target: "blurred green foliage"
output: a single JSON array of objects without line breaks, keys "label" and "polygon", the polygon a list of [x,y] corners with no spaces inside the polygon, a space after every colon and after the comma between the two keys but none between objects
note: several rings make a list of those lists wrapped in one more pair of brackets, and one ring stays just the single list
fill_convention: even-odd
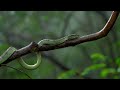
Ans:
[{"label": "blurred green foliage", "polygon": [[[40,66],[40,67],[35,70],[27,70],[22,67],[21,66],[16,59],[8,64],[8,65],[23,71],[28,74],[31,78],[36,79],[76,79],[85,78],[87,77],[93,79],[99,78],[102,79],[119,79],[120,77],[120,53],[119,55],[120,49],[119,50],[120,44],[120,18],[118,18],[117,22],[116,22],[114,27],[111,31],[108,36],[99,40],[82,44],[72,47],[64,48],[50,51],[42,52],[42,62]],[[57,39],[70,34],[76,33],[82,36],[96,32],[102,29],[105,24],[107,21],[111,13],[111,11],[1,11],[0,14],[0,54],[2,54],[8,47],[12,46],[18,48],[18,49],[23,47],[27,45],[31,42],[33,41],[37,42],[41,40],[46,38],[53,39]],[[26,75],[20,72],[10,68],[6,67],[0,67],[0,79],[29,79]],[[23,57],[27,63],[32,64],[36,62],[36,57],[33,53]],[[76,71],[79,72],[80,75],[76,75]]]},{"label": "blurred green foliage", "polygon": [[58,76],[58,79],[70,79],[76,75],[76,70],[71,70],[67,71],[63,73]]},{"label": "blurred green foliage", "polygon": [[106,57],[103,55],[99,53],[95,53],[91,55],[91,57],[94,63],[95,61],[95,63],[98,62],[102,62],[106,60]]}]

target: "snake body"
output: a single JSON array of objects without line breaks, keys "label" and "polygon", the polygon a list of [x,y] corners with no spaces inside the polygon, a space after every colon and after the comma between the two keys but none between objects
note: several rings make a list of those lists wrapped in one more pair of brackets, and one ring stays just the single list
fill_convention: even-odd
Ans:
[{"label": "snake body", "polygon": [[45,45],[51,45],[52,46],[61,44],[68,40],[73,40],[78,38],[80,36],[76,34],[72,34],[67,36],[66,36],[62,38],[54,40],[50,39],[44,39],[38,42],[39,47],[40,46]]},{"label": "snake body", "polygon": [[14,47],[9,47],[0,57],[0,64],[6,61],[16,50]]},{"label": "snake body", "polygon": [[[61,44],[68,40],[73,40],[78,38],[79,36],[80,35],[72,34],[67,36],[66,36],[62,38],[54,40],[50,39],[44,39],[38,42],[39,47],[40,46],[45,45],[52,45],[52,46]],[[38,68],[41,62],[41,56],[40,52],[35,53],[37,54],[37,61],[34,65],[30,65],[25,62],[22,58],[19,59],[19,63],[25,68],[31,70]],[[14,55],[14,53],[17,49],[13,47],[9,47],[0,57],[0,64],[1,64],[7,60],[13,53]]]},{"label": "snake body", "polygon": [[[39,52],[35,53],[37,54],[37,62],[33,65],[29,65],[26,63],[25,62],[21,57],[19,60],[18,60],[21,65],[22,66],[27,69],[33,70],[34,69],[35,69],[40,65],[41,61],[41,56]],[[14,47],[10,47],[1,55],[0,60],[0,64],[4,62],[13,54],[14,54],[14,53],[17,49]]]}]

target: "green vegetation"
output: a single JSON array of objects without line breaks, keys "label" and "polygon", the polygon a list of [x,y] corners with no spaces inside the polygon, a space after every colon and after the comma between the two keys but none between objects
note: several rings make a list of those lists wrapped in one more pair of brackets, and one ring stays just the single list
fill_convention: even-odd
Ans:
[{"label": "green vegetation", "polygon": [[[42,62],[38,69],[32,70],[27,70],[22,67],[18,62],[17,59],[7,64],[8,65],[15,68],[23,71],[29,75],[32,79],[79,79],[89,77],[87,78],[94,79],[120,79],[120,53],[119,55],[120,49],[120,18],[118,18],[117,21],[108,36],[101,39],[95,41],[89,42],[72,47],[70,47],[48,51],[41,52],[42,54]],[[109,11],[103,11],[105,12],[99,11],[46,11],[1,11],[0,16],[0,56],[8,47],[12,46],[18,49],[19,49],[29,44],[33,41],[38,42],[43,39],[57,39],[65,36],[71,34],[78,34],[82,36],[96,32],[102,29],[109,17],[111,12]],[[3,67],[0,67],[0,79],[30,79],[25,74],[15,70],[11,68],[5,67],[1,66]],[[31,53],[31,54],[26,55],[23,57],[26,62],[30,64],[34,64],[36,62],[36,58],[35,54]],[[77,74],[75,73],[79,73],[79,75]]]}]

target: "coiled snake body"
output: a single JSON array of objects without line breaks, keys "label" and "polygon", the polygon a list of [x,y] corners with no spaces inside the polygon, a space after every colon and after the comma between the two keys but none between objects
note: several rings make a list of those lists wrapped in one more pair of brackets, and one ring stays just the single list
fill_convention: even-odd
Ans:
[{"label": "coiled snake body", "polygon": [[[50,39],[44,39],[38,42],[39,47],[40,46],[45,45],[54,45],[52,46],[57,45],[64,43],[66,40],[73,40],[78,38],[79,36],[80,35],[72,34],[67,36],[66,36],[62,38],[54,40]],[[39,64],[40,66],[41,60],[41,56],[40,52],[35,53],[37,54],[37,61],[34,65],[30,65],[25,62],[21,57],[19,60],[19,62],[24,68],[32,70],[38,68]],[[0,57],[0,64],[1,64],[7,60],[17,49],[13,47],[9,47]]]}]

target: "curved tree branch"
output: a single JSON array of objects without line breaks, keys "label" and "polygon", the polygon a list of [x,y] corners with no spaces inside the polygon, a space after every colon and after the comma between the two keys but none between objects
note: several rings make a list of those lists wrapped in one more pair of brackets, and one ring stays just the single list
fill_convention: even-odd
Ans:
[{"label": "curved tree branch", "polygon": [[54,46],[44,45],[40,47],[39,47],[37,43],[33,42],[29,44],[29,45],[18,50],[6,61],[2,64],[6,64],[13,60],[15,60],[15,59],[25,55],[31,53],[31,50],[35,49],[36,53],[38,51],[47,51],[57,49],[68,47],[78,45],[85,42],[94,41],[104,37],[107,36],[107,35],[110,31],[114,24],[117,19],[118,15],[119,15],[119,11],[113,11],[108,21],[104,27],[103,28],[103,29],[98,32],[88,35],[86,35],[74,40],[66,41],[64,43],[57,45]]},{"label": "curved tree branch", "polygon": [[74,46],[85,42],[92,41],[102,38],[106,36],[107,36],[107,35],[113,26],[119,14],[119,12],[117,11],[113,11],[112,14],[109,19],[105,26],[104,25],[103,29],[98,32],[94,33],[89,35],[83,36],[75,40],[71,41],[66,41],[62,44],[55,46],[45,46],[45,45],[40,48],[39,51],[45,51],[57,49],[71,46]]}]

